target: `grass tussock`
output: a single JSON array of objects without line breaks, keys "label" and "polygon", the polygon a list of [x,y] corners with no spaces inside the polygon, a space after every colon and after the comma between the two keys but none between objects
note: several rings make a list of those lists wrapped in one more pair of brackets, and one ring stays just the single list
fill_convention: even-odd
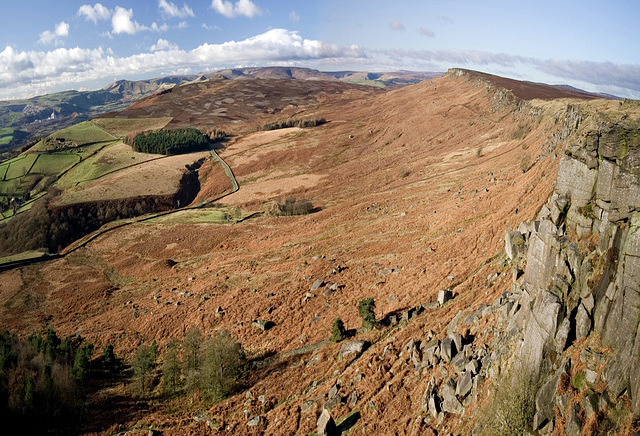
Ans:
[{"label": "grass tussock", "polygon": [[487,409],[481,422],[482,428],[481,434],[507,436],[524,434],[535,413],[535,398],[539,385],[537,377],[529,373],[518,365],[514,365],[509,371],[498,383],[493,400]]}]

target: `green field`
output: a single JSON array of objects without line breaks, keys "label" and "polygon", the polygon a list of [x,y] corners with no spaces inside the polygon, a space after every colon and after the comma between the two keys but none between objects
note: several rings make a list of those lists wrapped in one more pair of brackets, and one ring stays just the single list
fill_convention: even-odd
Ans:
[{"label": "green field", "polygon": [[115,143],[105,147],[93,156],[89,157],[77,166],[60,178],[58,185],[62,188],[71,187],[75,186],[79,183],[86,181],[94,180],[111,172],[153,159],[160,156],[134,152],[131,147],[122,143]]},{"label": "green field", "polygon": [[239,221],[254,213],[236,208],[204,208],[202,209],[197,209],[185,210],[172,213],[147,220],[146,222],[159,223],[231,223]]},{"label": "green field", "polygon": [[38,154],[30,154],[26,155],[20,156],[5,163],[9,165],[5,176],[5,180],[10,180],[18,178],[28,174],[29,170],[32,166],[38,157]]},{"label": "green field", "polygon": [[37,251],[28,251],[10,256],[0,258],[0,265],[11,262],[22,260],[35,259],[43,257],[47,254]]},{"label": "green field", "polygon": [[60,174],[72,167],[75,164],[81,160],[80,156],[76,154],[64,153],[56,153],[58,154],[44,155],[44,154],[40,156],[29,173],[47,175],[55,175]]},{"label": "green field", "polygon": [[65,129],[60,130],[50,136],[55,138],[73,141],[79,146],[92,143],[112,141],[116,139],[115,137],[90,121],[85,121]]},{"label": "green field", "polygon": [[118,137],[124,137],[127,133],[135,131],[158,130],[163,128],[174,118],[170,117],[163,117],[161,118],[139,118],[135,119],[117,118],[99,118],[92,120],[95,124],[101,127],[105,130]]},{"label": "green field", "polygon": [[[58,131],[52,134],[31,148],[31,151],[41,151],[39,152],[59,150],[60,148],[75,148],[90,144],[112,141],[118,139],[90,121],[86,121]],[[61,146],[60,143],[65,143],[64,147]]]},{"label": "green field", "polygon": [[0,128],[0,146],[5,145],[6,145],[10,142],[13,137],[13,129],[11,128]]}]

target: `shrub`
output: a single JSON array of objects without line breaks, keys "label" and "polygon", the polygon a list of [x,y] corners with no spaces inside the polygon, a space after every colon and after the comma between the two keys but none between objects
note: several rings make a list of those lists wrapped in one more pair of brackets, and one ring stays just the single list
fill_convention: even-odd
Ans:
[{"label": "shrub", "polygon": [[346,338],[346,332],[343,321],[338,317],[333,321],[331,329],[331,335],[330,340],[333,342],[339,342]]},{"label": "shrub", "polygon": [[358,311],[359,315],[362,319],[362,329],[369,330],[375,328],[377,325],[377,323],[374,312],[375,306],[374,298],[370,297],[364,299],[359,302],[358,307]]},{"label": "shrub", "polygon": [[118,364],[118,360],[114,352],[114,346],[108,342],[103,350],[102,357],[102,365],[103,369],[109,372],[113,373],[117,371]]},{"label": "shrub", "polygon": [[521,157],[520,166],[522,173],[525,173],[530,169],[531,165],[531,160],[530,156],[525,154]]}]

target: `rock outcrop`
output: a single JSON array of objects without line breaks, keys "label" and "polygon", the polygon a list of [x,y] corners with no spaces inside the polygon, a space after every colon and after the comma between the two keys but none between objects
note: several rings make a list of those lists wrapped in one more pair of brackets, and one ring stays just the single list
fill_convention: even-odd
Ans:
[{"label": "rock outcrop", "polygon": [[[583,417],[597,412],[601,397],[614,402],[622,395],[627,394],[633,416],[640,416],[640,260],[640,127],[637,122],[621,120],[613,123],[607,122],[583,134],[581,142],[569,145],[560,161],[555,191],[534,221],[520,226],[518,231],[506,231],[505,250],[509,259],[525,268],[522,282],[513,287],[520,308],[507,322],[511,325],[520,325],[515,356],[522,369],[539,381],[533,429],[543,431],[553,419],[554,404],[566,418],[566,434],[579,434]],[[593,388],[586,404],[570,404],[557,393],[559,377],[570,372],[574,374],[573,379],[574,388],[579,389],[584,381]],[[585,345],[579,362],[560,361],[562,353],[570,346],[590,336],[607,351],[606,355],[597,357]],[[579,372],[568,369],[585,362],[588,369]]]}]

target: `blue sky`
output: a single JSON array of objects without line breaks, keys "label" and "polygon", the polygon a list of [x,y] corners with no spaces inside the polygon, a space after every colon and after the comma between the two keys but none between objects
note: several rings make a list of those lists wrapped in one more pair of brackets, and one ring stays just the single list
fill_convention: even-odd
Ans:
[{"label": "blue sky", "polygon": [[149,78],[172,74],[199,73],[227,67],[285,65],[308,67],[328,71],[342,70],[391,71],[401,70],[444,71],[452,67],[469,68],[524,80],[573,85],[584,89],[640,99],[640,0],[594,1],[539,1],[534,2],[450,0],[393,1],[367,0],[283,1],[255,0],[107,0],[89,3],[81,1],[23,0],[5,2],[0,20],[0,99],[25,97],[68,89],[96,89],[116,80]]}]

